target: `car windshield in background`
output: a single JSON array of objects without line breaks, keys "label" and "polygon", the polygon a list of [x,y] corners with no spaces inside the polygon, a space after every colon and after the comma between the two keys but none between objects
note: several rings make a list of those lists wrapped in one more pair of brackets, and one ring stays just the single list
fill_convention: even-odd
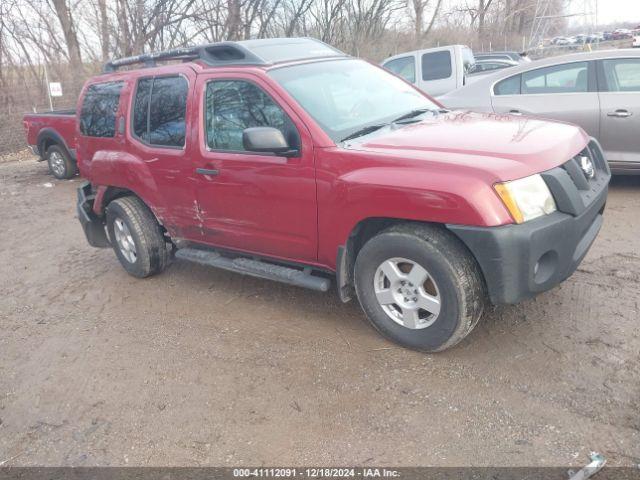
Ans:
[{"label": "car windshield in background", "polygon": [[285,67],[271,70],[268,74],[282,85],[317,122],[332,139],[337,142],[368,126],[388,123],[409,112],[423,109],[436,111],[439,107],[401,79],[386,71],[361,60],[350,59],[346,60],[326,61]]}]

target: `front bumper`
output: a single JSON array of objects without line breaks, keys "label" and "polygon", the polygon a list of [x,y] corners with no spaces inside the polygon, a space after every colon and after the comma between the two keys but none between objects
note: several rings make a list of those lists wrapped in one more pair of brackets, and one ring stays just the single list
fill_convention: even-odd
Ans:
[{"label": "front bumper", "polygon": [[550,289],[572,275],[587,253],[602,225],[604,208],[611,174],[597,141],[593,140],[581,154],[591,158],[596,169],[596,175],[586,179],[573,159],[558,167],[541,174],[555,198],[558,211],[528,222],[494,227],[481,227],[457,225],[447,225],[448,229],[460,238],[474,255],[483,273],[491,302],[495,304],[512,304]]},{"label": "front bumper", "polygon": [[77,190],[77,210],[78,218],[85,234],[87,241],[91,246],[99,248],[107,248],[111,246],[107,236],[103,220],[96,215],[93,211],[93,204],[94,196],[89,182],[84,182]]},{"label": "front bumper", "polygon": [[522,224],[496,227],[479,227],[451,225],[446,226],[463,241],[476,258],[484,275],[490,299],[493,304],[515,303],[552,288],[573,274],[585,256],[600,230],[603,220],[602,214],[606,198],[606,189],[597,201],[592,204],[588,210],[578,217],[559,212]]}]

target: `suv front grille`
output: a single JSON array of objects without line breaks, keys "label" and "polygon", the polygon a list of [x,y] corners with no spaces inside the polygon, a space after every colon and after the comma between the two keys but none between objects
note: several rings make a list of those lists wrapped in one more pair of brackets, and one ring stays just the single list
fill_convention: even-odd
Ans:
[{"label": "suv front grille", "polygon": [[595,140],[591,140],[587,147],[577,155],[559,167],[553,169],[541,174],[547,183],[554,197],[559,211],[575,215],[581,214],[599,195],[602,190],[606,188],[610,178],[610,171],[601,149]]}]

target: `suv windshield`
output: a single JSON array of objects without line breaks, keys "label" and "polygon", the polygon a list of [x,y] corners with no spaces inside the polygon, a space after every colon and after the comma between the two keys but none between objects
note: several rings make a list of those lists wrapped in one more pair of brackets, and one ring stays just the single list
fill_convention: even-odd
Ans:
[{"label": "suv windshield", "polygon": [[370,125],[380,125],[391,122],[407,113],[422,109],[437,110],[439,107],[401,79],[386,71],[361,60],[350,59],[346,60],[326,61],[291,66],[271,70],[268,74],[287,90],[297,101],[318,123],[325,132],[336,142],[348,137]]}]

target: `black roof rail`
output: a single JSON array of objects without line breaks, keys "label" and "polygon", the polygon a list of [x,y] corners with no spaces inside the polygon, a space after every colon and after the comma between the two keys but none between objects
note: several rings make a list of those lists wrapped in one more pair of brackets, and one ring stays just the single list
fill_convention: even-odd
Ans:
[{"label": "black roof rail", "polygon": [[112,60],[105,64],[103,72],[115,72],[119,67],[138,64],[143,64],[148,67],[156,65],[158,61],[180,60],[184,61],[201,60],[210,66],[247,65],[270,65],[283,61],[333,57],[340,56],[346,58],[346,54],[314,38],[273,38],[269,39],[259,39],[234,42],[221,42],[189,47],[183,47],[170,50],[145,54]]},{"label": "black roof rail", "polygon": [[220,42],[190,47],[184,47],[163,51],[144,54],[112,60],[106,63],[103,69],[104,73],[117,71],[118,68],[125,66],[139,64],[143,64],[147,67],[151,67],[156,66],[158,61],[180,60],[185,61],[189,61],[201,59],[210,66],[235,65],[267,65],[270,63],[261,58],[239,43],[237,42]]}]

